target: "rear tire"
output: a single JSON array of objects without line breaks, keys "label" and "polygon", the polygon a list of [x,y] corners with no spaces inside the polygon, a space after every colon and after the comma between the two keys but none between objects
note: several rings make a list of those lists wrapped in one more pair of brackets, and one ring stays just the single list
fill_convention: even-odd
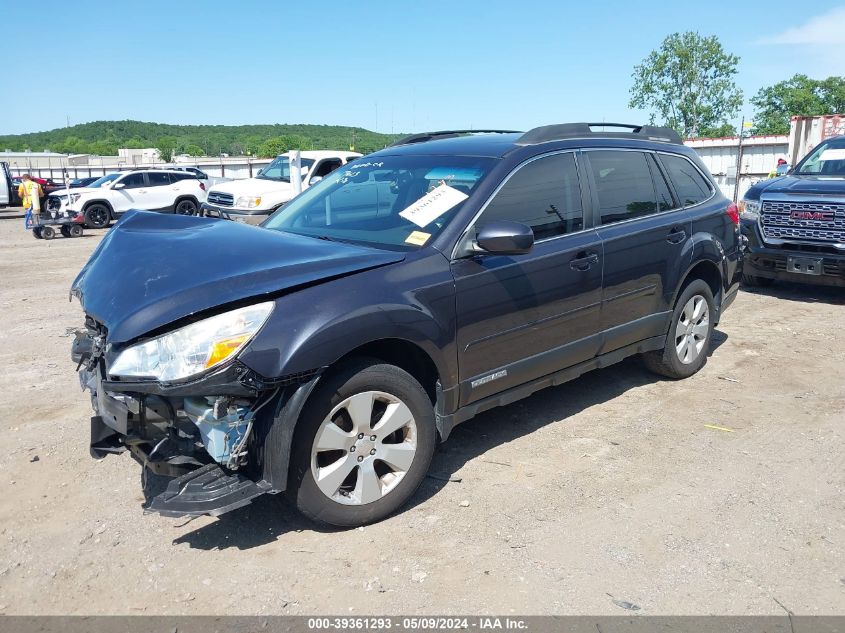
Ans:
[{"label": "rear tire", "polygon": [[182,199],[177,202],[174,208],[174,214],[181,215],[196,215],[198,210],[197,204],[193,200],[187,199]]},{"label": "rear tire", "polygon": [[742,280],[743,284],[750,287],[768,287],[774,284],[775,280],[771,278],[757,276],[745,274],[742,274]]},{"label": "rear tire", "polygon": [[291,450],[290,486],[287,494],[301,512],[313,520],[334,526],[351,527],[372,523],[388,517],[407,502],[423,481],[435,450],[436,435],[433,405],[420,383],[402,369],[371,359],[360,359],[331,374],[319,385],[306,404],[298,422]]},{"label": "rear tire", "polygon": [[711,289],[704,280],[696,279],[684,288],[677,299],[663,349],[643,354],[643,360],[647,368],[653,372],[672,379],[686,378],[698,372],[706,363],[712,340],[713,322],[715,315],[715,305]]},{"label": "rear tire", "polygon": [[111,219],[111,214],[110,210],[105,204],[95,203],[87,207],[84,212],[85,224],[88,228],[98,229],[107,227]]},{"label": "rear tire", "polygon": [[69,236],[73,238],[80,237],[83,235],[83,226],[76,224],[69,227]]},{"label": "rear tire", "polygon": [[33,237],[37,239],[42,239],[42,228],[40,227],[34,227],[32,230]]}]

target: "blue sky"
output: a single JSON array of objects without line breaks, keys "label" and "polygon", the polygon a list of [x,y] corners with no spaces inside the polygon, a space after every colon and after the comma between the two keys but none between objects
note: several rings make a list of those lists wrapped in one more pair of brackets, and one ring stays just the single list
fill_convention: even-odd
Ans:
[{"label": "blue sky", "polygon": [[[818,1],[801,5],[771,2],[557,2],[473,0],[291,2],[283,1],[182,1],[106,2],[41,0],[32,5],[10,4],[2,13],[20,12],[27,5],[29,27],[4,29],[0,52],[14,87],[0,91],[0,134],[45,130],[94,120],[127,119],[173,123],[319,123],[361,126],[383,132],[482,127],[525,129],[541,124],[585,120],[642,122],[646,115],[627,108],[632,69],[671,32],[688,30],[717,35],[727,50],[741,56],[737,81],[746,96],[745,114],[753,112],[748,100],[759,88],[801,72],[814,77],[845,74],[845,3]],[[20,80],[23,69],[31,70],[30,79]]]}]

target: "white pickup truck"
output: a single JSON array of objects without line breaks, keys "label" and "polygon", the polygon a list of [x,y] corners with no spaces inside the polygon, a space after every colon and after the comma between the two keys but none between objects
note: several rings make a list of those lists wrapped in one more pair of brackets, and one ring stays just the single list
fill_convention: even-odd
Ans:
[{"label": "white pickup truck", "polygon": [[[209,189],[207,199],[200,207],[206,216],[220,217],[250,224],[260,224],[269,215],[292,199],[295,195],[294,188],[290,180],[290,162],[292,151],[278,156],[258,173],[254,178],[235,180],[215,185]],[[302,190],[317,182],[336,169],[361,156],[359,153],[344,151],[301,151],[301,164]]]}]

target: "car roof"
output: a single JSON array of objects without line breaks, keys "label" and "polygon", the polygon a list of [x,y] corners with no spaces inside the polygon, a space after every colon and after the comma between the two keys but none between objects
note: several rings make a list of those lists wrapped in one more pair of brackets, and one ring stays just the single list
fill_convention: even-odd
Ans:
[{"label": "car roof", "polygon": [[[353,158],[362,157],[361,153],[349,151],[319,150],[306,150],[300,152],[301,158],[306,158],[318,160],[324,158],[340,157],[341,158]],[[291,157],[294,152],[290,151],[279,155],[280,156]]]},{"label": "car roof", "polygon": [[[625,147],[688,153],[677,133],[670,128],[610,123],[571,123],[537,127],[525,133],[508,131],[477,133],[470,131],[424,133],[407,137],[371,156],[408,155],[462,155],[501,158],[518,150],[520,155],[530,155],[558,149],[588,147]],[[595,127],[608,128],[600,131],[593,131]]]},{"label": "car roof", "polygon": [[368,156],[407,155],[469,155],[496,158],[500,158],[514,149],[521,133],[507,133],[505,134],[475,134],[430,140],[423,142],[391,146]]},{"label": "car roof", "polygon": [[166,173],[175,173],[184,174],[184,170],[181,170],[173,168],[141,168],[139,169],[127,170],[119,172],[111,172],[114,173],[126,174],[139,173],[147,173],[151,172]]}]

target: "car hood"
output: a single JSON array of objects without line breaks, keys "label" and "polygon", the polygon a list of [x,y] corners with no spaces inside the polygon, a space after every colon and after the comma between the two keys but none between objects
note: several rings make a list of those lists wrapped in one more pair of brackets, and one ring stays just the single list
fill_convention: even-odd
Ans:
[{"label": "car hood", "polygon": [[291,184],[283,181],[272,180],[256,178],[250,178],[221,183],[213,186],[208,192],[220,192],[232,194],[236,197],[244,195],[253,196],[258,196],[272,192],[286,192],[293,196],[293,188]]},{"label": "car hood", "polygon": [[223,220],[177,215],[166,215],[134,210],[126,213],[103,239],[73,283],[71,293],[79,299],[86,314],[107,327],[109,342],[122,344],[193,314],[222,310],[231,304],[251,299],[256,300],[403,260],[405,254],[300,236]]},{"label": "car hood", "polygon": [[819,195],[834,195],[845,196],[845,179],[820,176],[787,176],[776,178],[759,183],[751,188],[757,190],[752,193],[765,194],[773,194],[798,195],[802,194]]}]

